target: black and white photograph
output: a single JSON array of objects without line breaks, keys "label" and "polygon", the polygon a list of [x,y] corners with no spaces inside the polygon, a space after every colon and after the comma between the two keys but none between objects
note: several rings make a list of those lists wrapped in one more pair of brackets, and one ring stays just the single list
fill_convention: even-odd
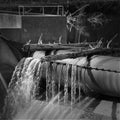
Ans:
[{"label": "black and white photograph", "polygon": [[120,120],[120,32],[120,0],[0,0],[0,120]]}]

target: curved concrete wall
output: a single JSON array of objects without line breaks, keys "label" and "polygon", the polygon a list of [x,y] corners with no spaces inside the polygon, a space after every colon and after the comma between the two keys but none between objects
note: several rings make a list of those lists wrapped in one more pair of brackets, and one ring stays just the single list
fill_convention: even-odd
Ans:
[{"label": "curved concrete wall", "polygon": [[18,62],[16,58],[9,47],[8,46],[1,38],[0,41],[0,64],[7,64],[15,67]]}]

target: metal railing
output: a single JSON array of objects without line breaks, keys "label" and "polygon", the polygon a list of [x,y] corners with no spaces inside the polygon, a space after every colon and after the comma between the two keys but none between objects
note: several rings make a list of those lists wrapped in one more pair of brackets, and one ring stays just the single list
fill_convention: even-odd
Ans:
[{"label": "metal railing", "polygon": [[63,16],[64,14],[64,7],[60,5],[53,6],[49,5],[51,6],[46,5],[48,6],[20,6],[18,7],[18,11],[19,15],[43,15],[47,14],[54,15],[59,15]]},{"label": "metal railing", "polygon": [[14,7],[10,9],[6,9],[0,8],[0,13],[8,14],[23,15],[56,15],[63,16],[65,12],[64,11],[64,7],[61,5],[48,5],[34,6],[27,6],[21,5],[19,6],[14,8]]}]

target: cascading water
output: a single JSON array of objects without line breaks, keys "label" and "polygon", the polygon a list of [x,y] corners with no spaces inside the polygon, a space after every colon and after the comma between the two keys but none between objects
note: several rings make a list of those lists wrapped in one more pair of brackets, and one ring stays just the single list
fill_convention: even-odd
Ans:
[{"label": "cascading water", "polygon": [[[46,116],[46,112],[48,108],[54,108],[53,106],[53,102],[57,101],[57,108],[60,108],[60,105],[67,105],[72,106],[75,104],[76,100],[76,96],[77,82],[79,86],[79,95],[81,95],[80,92],[80,84],[77,80],[76,76],[78,71],[77,66],[68,64],[61,64],[53,62],[45,62],[41,63],[41,60],[30,57],[28,58],[23,58],[16,67],[14,72],[10,83],[8,88],[8,92],[7,96],[5,100],[5,104],[2,118],[5,119],[9,120],[17,118],[20,119],[28,119],[28,114],[32,108],[33,106],[34,110],[31,114],[31,118],[30,119],[34,118],[36,116],[34,114],[36,110],[39,110],[39,114],[36,119],[42,118]],[[41,99],[44,94],[45,91],[45,93],[44,104],[40,103]],[[58,109],[58,111],[55,116],[62,110]],[[41,91],[42,90],[41,85],[44,89],[45,90]],[[37,108],[37,103],[40,108]],[[36,108],[34,108],[35,104]]]},{"label": "cascading water", "polygon": [[[57,75],[58,77],[58,93],[60,93],[61,88],[61,79],[62,75],[61,77],[62,73],[62,69],[63,65],[61,64],[59,64],[57,68],[57,71],[59,71]],[[58,96],[58,104],[60,104],[60,94]]]},{"label": "cascading water", "polygon": [[3,115],[4,119],[10,119],[19,111],[31,103],[29,102],[32,101],[35,97],[35,93],[37,84],[39,80],[39,76],[38,72],[40,69],[41,64],[40,60],[31,58],[26,58],[28,59],[22,59],[18,65],[16,67],[10,83],[8,89],[8,94],[5,100],[4,112]]},{"label": "cascading water", "polygon": [[55,83],[56,79],[56,63],[53,63],[52,66],[52,98],[54,98],[56,94],[56,87]]},{"label": "cascading water", "polygon": [[70,64],[66,65],[66,74],[65,72],[66,76],[64,83],[64,103],[66,104],[68,101],[68,83],[69,77],[68,79],[69,74],[68,76],[69,72],[69,69],[70,65],[68,65]]},{"label": "cascading water", "polygon": [[77,68],[77,74],[78,86],[78,91],[79,95],[77,96],[80,98],[78,98],[80,102],[81,90],[81,84],[82,82],[81,81],[82,77],[81,79],[81,74],[82,68],[78,67]]},{"label": "cascading water", "polygon": [[50,93],[49,91],[51,91],[50,84],[50,80],[51,76],[50,72],[51,74],[51,70],[50,67],[51,69],[50,65],[51,65],[48,61],[47,65],[46,74],[46,101],[49,101]]},{"label": "cascading water", "polygon": [[76,88],[76,66],[72,65],[72,69],[71,73],[72,71],[71,76],[71,104],[72,106],[75,102]]}]

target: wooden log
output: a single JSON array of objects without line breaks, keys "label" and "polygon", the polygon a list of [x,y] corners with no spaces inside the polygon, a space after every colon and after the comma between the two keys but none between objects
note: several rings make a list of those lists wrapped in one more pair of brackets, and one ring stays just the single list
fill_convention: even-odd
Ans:
[{"label": "wooden log", "polygon": [[61,60],[70,58],[74,58],[87,56],[88,58],[94,55],[108,55],[115,56],[120,55],[120,49],[111,49],[103,48],[105,49],[100,49],[88,50],[79,52],[71,53],[56,55],[49,55],[45,57],[41,58],[41,60],[42,62],[47,61]]},{"label": "wooden log", "polygon": [[80,43],[76,43],[64,44],[60,44],[64,46],[69,46],[80,47],[92,45],[96,45],[98,43],[96,42],[84,42]]},{"label": "wooden log", "polygon": [[73,49],[82,49],[86,47],[89,47],[89,44],[85,43],[87,44],[78,44],[80,43],[76,44],[77,43],[73,44],[32,44],[24,45],[24,49],[23,47],[24,51],[28,51],[28,50],[32,51],[43,50],[60,50]]}]

